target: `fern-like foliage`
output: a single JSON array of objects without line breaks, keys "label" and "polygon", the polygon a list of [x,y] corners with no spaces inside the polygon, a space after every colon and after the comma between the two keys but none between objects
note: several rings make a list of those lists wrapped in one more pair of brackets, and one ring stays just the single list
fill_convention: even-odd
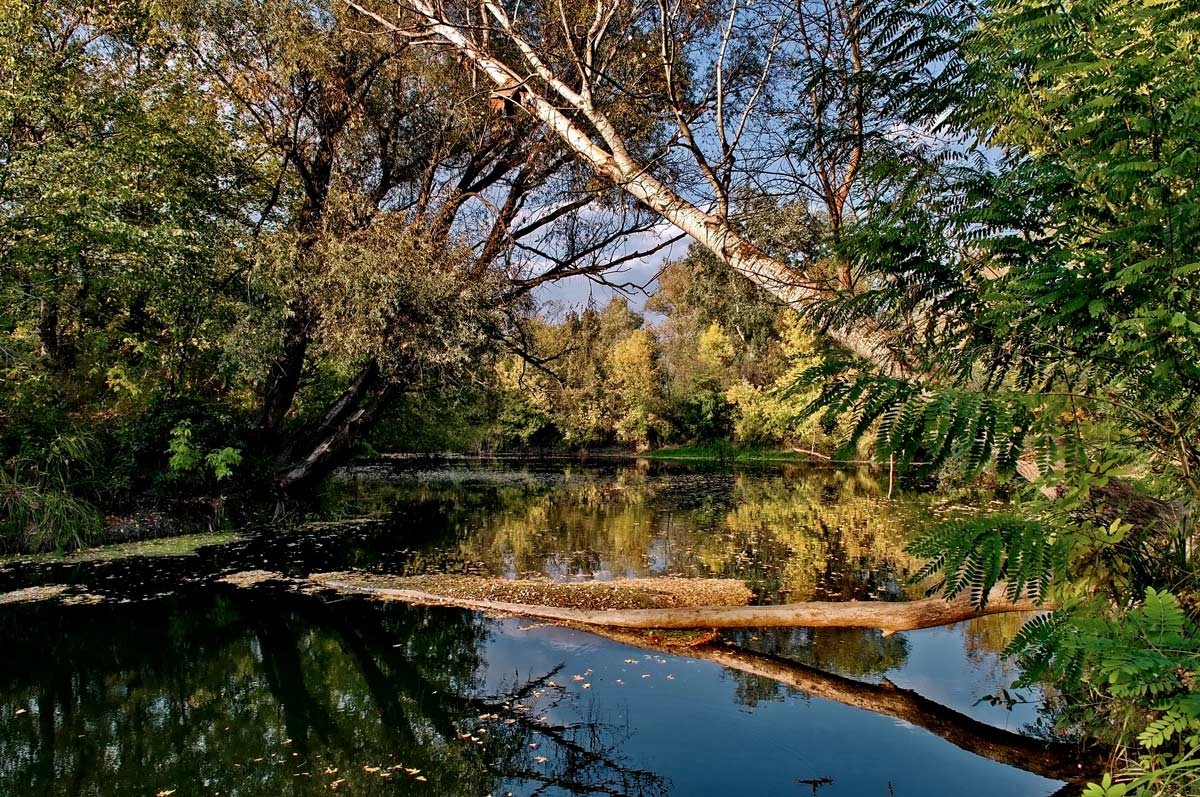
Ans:
[{"label": "fern-like foliage", "polygon": [[1005,582],[1007,598],[1014,601],[1024,594],[1037,602],[1042,599],[1051,580],[1064,564],[1061,547],[1049,530],[1038,522],[1004,515],[994,515],[939,524],[910,543],[907,550],[914,555],[926,558],[926,564],[914,575],[917,580],[937,577],[929,592],[940,590],[948,600],[966,592],[975,606],[983,609],[991,590],[997,583]]},{"label": "fern-like foliage", "polygon": [[1070,687],[1077,687],[1082,677],[1084,662],[1084,647],[1081,643],[1082,636],[1070,612],[1059,611],[1035,616],[1027,620],[1005,650],[1005,655],[1017,659],[1021,665],[1021,674],[1015,685],[1021,687],[1027,687],[1047,681],[1054,677],[1061,683]]},{"label": "fern-like foliage", "polygon": [[1029,409],[1029,397],[1023,393],[949,388],[934,389],[875,374],[847,371],[845,364],[827,361],[807,370],[797,379],[796,392],[819,384],[820,392],[804,411],[810,413],[822,411],[830,418],[848,418],[847,432],[841,442],[842,453],[850,453],[863,437],[872,436],[876,460],[922,476],[945,471],[972,478],[992,467],[1003,480],[1013,475],[1019,456],[1027,447],[1044,448],[1047,459],[1064,455],[1051,437],[1035,435],[1035,417]]},{"label": "fern-like foliage", "polygon": [[1192,750],[1200,746],[1200,693],[1195,682],[1200,673],[1200,629],[1172,593],[1147,589],[1139,604],[1122,613],[1099,601],[1091,601],[1028,620],[1005,652],[1018,658],[1023,670],[1018,687],[1052,680],[1071,694],[1091,696],[1093,702],[1114,718],[1113,733],[1126,726],[1133,729],[1126,738],[1115,737],[1113,741],[1137,744],[1148,753]]}]

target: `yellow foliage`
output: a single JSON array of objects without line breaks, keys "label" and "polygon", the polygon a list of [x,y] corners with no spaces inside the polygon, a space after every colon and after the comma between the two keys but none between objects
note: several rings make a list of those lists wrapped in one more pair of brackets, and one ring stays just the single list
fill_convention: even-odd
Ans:
[{"label": "yellow foliage", "polygon": [[724,369],[734,360],[735,352],[733,341],[720,324],[713,322],[700,335],[697,346],[697,355],[701,364],[708,368],[715,370]]},{"label": "yellow foliage", "polygon": [[827,447],[829,442],[820,429],[816,418],[804,417],[801,413],[817,394],[815,388],[803,393],[782,394],[785,390],[794,384],[801,373],[812,365],[818,349],[816,335],[794,311],[783,311],[777,323],[780,336],[782,355],[789,365],[769,386],[761,387],[742,381],[726,389],[726,399],[736,407],[735,436],[741,442],[789,442],[818,447]]},{"label": "yellow foliage", "polygon": [[655,391],[657,376],[656,370],[654,340],[646,329],[637,329],[614,345],[609,356],[609,363],[612,380],[620,392],[628,398],[642,398],[652,396]]}]

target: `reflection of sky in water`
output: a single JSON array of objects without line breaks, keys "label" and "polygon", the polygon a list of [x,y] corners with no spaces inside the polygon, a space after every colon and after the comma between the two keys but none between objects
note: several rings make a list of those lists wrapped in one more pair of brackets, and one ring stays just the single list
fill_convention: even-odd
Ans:
[{"label": "reflection of sky in water", "polygon": [[[266,605],[241,592],[232,606],[216,602],[204,575],[259,567],[297,574],[350,567],[385,570],[472,569],[513,578],[534,570],[553,579],[602,578],[671,573],[747,578],[766,599],[853,595],[861,599],[900,598],[906,588],[903,540],[937,513],[921,496],[885,504],[874,494],[869,480],[830,472],[742,473],[546,463],[372,472],[339,488],[331,514],[379,518],[368,524],[333,524],[301,533],[259,537],[190,559],[0,573],[0,580],[84,581],[95,592],[134,599],[186,583],[202,598],[197,606],[153,602],[71,609],[48,608],[41,619],[25,621],[0,611],[7,644],[0,665],[0,760],[0,794],[124,794],[181,786],[195,766],[218,770],[245,795],[326,793],[323,785],[256,781],[238,769],[293,732],[283,723],[333,711],[333,725],[313,735],[310,765],[360,771],[367,754],[433,762],[449,759],[432,737],[419,737],[423,747],[399,747],[392,732],[397,724],[426,722],[451,688],[466,688],[473,670],[483,683],[471,692],[492,692],[563,666],[555,678],[572,697],[548,711],[562,723],[599,720],[624,765],[663,777],[674,795],[809,795],[812,788],[797,781],[832,777],[817,793],[828,795],[1049,795],[1057,783],[974,755],[910,723],[818,698],[705,661],[645,652],[586,633],[513,620],[487,621],[479,632],[466,614],[287,596]],[[975,701],[1004,687],[1013,677],[996,654],[1017,617],[884,637],[873,631],[781,629],[726,635],[746,647],[870,684],[885,680],[996,727],[1020,730],[1038,716],[1030,704],[1009,710]],[[167,717],[176,717],[169,755],[125,764],[118,774],[96,774],[87,744],[98,728],[159,739]],[[39,699],[54,697],[61,771],[40,770],[43,780],[22,781],[23,758]],[[434,791],[382,784],[346,794],[441,794],[480,797],[479,781],[448,778]],[[505,773],[504,790],[529,795],[536,787],[496,761]],[[525,748],[520,766],[550,767]],[[6,790],[7,785],[37,782],[39,788]],[[441,710],[466,711],[449,699]],[[63,762],[78,755],[81,771]]]},{"label": "reflection of sky in water", "polygon": [[965,663],[964,646],[965,623],[953,626],[904,633],[908,643],[908,655],[903,665],[886,673],[886,677],[897,686],[911,689],[938,702],[996,726],[1019,732],[1022,727],[1037,720],[1036,706],[1028,703],[1018,704],[1010,711],[1003,706],[994,706],[986,702],[975,705],[980,698],[1006,688],[1015,676],[1015,672],[1003,670],[999,665],[999,656],[994,653],[985,653],[985,660],[975,665]]},{"label": "reflection of sky in water", "polygon": [[[1053,794],[1060,784],[967,753],[922,729],[896,719],[795,693],[750,707],[738,704],[734,677],[717,664],[643,651],[567,629],[540,627],[525,631],[523,621],[503,621],[487,643],[488,679],[493,689],[516,672],[531,676],[565,663],[559,682],[566,684],[579,701],[559,708],[568,722],[593,711],[614,724],[628,723],[630,736],[621,748],[633,767],[652,769],[670,780],[672,795],[774,795],[811,793],[795,781],[826,777],[834,782],[819,789],[819,795],[889,795],[889,783],[897,797],[970,794],[976,797]],[[953,628],[908,633],[912,659],[887,675],[898,685],[910,686],[971,716],[1001,726],[1021,723],[1004,711],[973,705],[975,690],[990,691],[1002,685],[965,668],[961,629]],[[589,671],[586,690],[571,676]]]}]

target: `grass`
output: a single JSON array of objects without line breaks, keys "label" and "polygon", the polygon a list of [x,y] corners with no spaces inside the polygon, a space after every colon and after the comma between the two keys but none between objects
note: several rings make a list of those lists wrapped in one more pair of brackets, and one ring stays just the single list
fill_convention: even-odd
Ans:
[{"label": "grass", "polygon": [[62,562],[74,563],[83,562],[108,561],[138,556],[160,557],[194,555],[198,549],[205,546],[226,544],[241,539],[241,535],[231,532],[214,532],[177,536],[86,548],[64,554],[56,553],[24,554],[0,558],[0,567],[16,565]]}]

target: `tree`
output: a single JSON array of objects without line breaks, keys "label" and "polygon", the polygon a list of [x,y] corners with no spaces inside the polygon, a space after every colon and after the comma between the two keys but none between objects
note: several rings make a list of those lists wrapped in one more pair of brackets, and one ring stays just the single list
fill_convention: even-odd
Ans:
[{"label": "tree", "polygon": [[[515,19],[501,6],[485,2],[482,19],[472,13],[475,6],[410,0],[403,6],[411,13],[394,23],[357,2],[349,5],[388,30],[406,38],[441,43],[458,53],[468,71],[512,96],[602,179],[607,180],[718,255],[726,264],[789,304],[803,307],[837,294],[820,276],[770,256],[738,230],[731,217],[738,172],[773,168],[781,153],[768,147],[755,158],[742,158],[742,147],[754,151],[752,127],[761,123],[760,109],[775,92],[781,66],[799,46],[796,26],[805,20],[786,4],[725,5],[721,12],[665,2],[622,3],[600,0],[587,11],[566,12],[564,4],[531,5]],[[917,37],[907,19],[935,29],[955,14],[928,13],[922,6],[887,6],[894,19],[880,28],[881,48],[909,58],[894,71],[926,75],[946,61],[946,49],[939,36]],[[831,339],[890,374],[912,371],[887,331],[863,318],[828,328]],[[660,129],[648,151],[637,128],[625,128],[627,100],[642,105],[637,120],[656,120]],[[629,75],[613,69],[619,51],[652,66]]]},{"label": "tree", "polygon": [[656,341],[648,330],[639,328],[615,343],[608,354],[610,380],[617,403],[615,429],[618,440],[633,444],[640,449],[647,448],[666,436],[668,426],[662,416],[661,383],[657,361]]},{"label": "tree", "polygon": [[[646,230],[651,216],[588,185],[553,139],[524,119],[486,113],[488,99],[475,83],[460,81],[445,56],[357,30],[344,17],[352,12],[337,2],[246,4],[232,0],[182,11],[190,51],[251,132],[246,145],[278,163],[277,191],[262,218],[263,251],[255,286],[264,291],[265,321],[278,323],[283,331],[262,384],[260,435],[273,460],[278,484],[288,490],[313,480],[346,455],[400,393],[457,375],[452,367],[481,352],[480,342],[519,345],[515,319],[528,292],[543,281],[603,270],[624,235]],[[341,378],[342,389],[315,401],[297,401],[306,373],[340,371]]]}]

